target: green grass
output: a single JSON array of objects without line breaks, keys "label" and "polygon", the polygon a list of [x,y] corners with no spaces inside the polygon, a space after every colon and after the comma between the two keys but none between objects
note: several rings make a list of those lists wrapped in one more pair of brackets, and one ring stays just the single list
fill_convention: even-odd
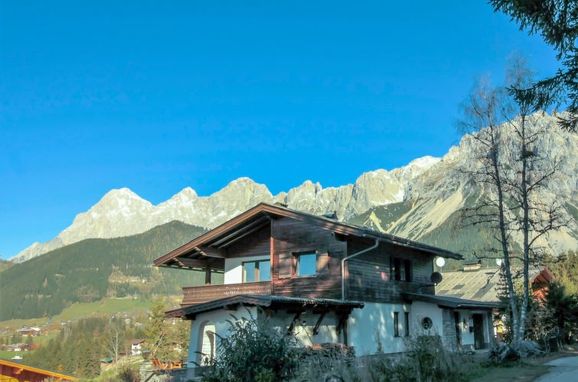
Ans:
[{"label": "green grass", "polygon": [[[5,328],[15,330],[24,326],[30,326],[43,325],[50,321],[52,323],[57,323],[61,321],[73,321],[84,318],[106,315],[108,316],[117,313],[126,313],[132,316],[146,313],[152,305],[152,301],[141,299],[133,299],[107,298],[100,301],[89,303],[75,303],[68,307],[59,314],[50,318],[18,319],[9,320],[0,322],[0,328]],[[173,305],[177,305],[180,296],[171,296],[169,299]]]},{"label": "green grass", "polygon": [[0,358],[9,360],[13,357],[17,355],[23,356],[24,357],[26,352],[18,352],[4,351],[0,351]]},{"label": "green grass", "polygon": [[124,312],[129,313],[135,313],[146,312],[152,304],[150,301],[138,299],[105,299],[97,302],[87,303],[74,303],[59,314],[53,317],[53,320],[61,321],[74,320],[81,318]]}]

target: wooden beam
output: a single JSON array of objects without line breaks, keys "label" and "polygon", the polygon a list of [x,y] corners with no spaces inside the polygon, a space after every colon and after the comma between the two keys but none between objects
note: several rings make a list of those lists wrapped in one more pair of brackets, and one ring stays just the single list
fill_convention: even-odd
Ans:
[{"label": "wooden beam", "polygon": [[211,283],[211,268],[209,264],[208,263],[205,267],[205,285],[210,285]]},{"label": "wooden beam", "polygon": [[349,235],[347,235],[335,232],[334,235],[335,239],[342,242],[347,241],[347,240],[349,237]]},{"label": "wooden beam", "polygon": [[296,324],[300,317],[303,311],[300,311],[295,314],[293,319],[287,331],[287,335],[292,335]]},{"label": "wooden beam", "polygon": [[213,248],[205,246],[201,246],[203,247],[196,247],[194,248],[204,256],[208,257],[221,258],[225,258],[224,254],[220,250]]},{"label": "wooden beam", "polygon": [[194,259],[182,257],[178,258],[173,259],[182,267],[189,268],[194,268],[203,269],[210,265],[210,260],[208,259]]},{"label": "wooden beam", "polygon": [[343,334],[343,341],[344,345],[348,345],[347,324],[347,320],[349,316],[349,312],[345,312],[341,314],[340,313],[338,324],[336,328],[336,333],[340,336],[342,332]]},{"label": "wooden beam", "polygon": [[323,311],[320,315],[314,327],[313,331],[313,335],[317,335],[319,332],[319,328],[327,312],[328,311]]}]

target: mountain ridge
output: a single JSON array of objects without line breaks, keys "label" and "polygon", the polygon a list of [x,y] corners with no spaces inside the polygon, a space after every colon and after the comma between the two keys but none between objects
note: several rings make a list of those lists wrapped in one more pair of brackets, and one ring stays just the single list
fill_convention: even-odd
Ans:
[{"label": "mountain ridge", "polygon": [[[187,186],[166,200],[155,205],[125,187],[108,191],[100,200],[86,211],[78,214],[70,225],[55,238],[43,243],[36,242],[20,252],[9,260],[17,263],[22,262],[56,249],[89,238],[111,238],[135,235],[171,221],[178,221],[209,229],[261,202],[281,202],[293,208],[301,209],[314,213],[325,213],[334,210],[340,218],[351,216],[374,206],[397,201],[403,197],[403,186],[401,178],[414,178],[418,172],[423,171],[439,161],[437,157],[426,156],[412,161],[406,166],[391,170],[379,169],[363,173],[354,183],[336,187],[323,188],[319,182],[305,181],[300,185],[274,195],[269,190],[266,185],[258,183],[247,177],[241,177],[230,182],[223,188],[208,196],[199,196],[195,190]],[[374,198],[375,188],[387,183],[392,183],[396,193],[390,191]]]},{"label": "mountain ridge", "polygon": [[[112,190],[87,211],[77,215],[72,224],[47,243],[35,243],[10,260],[20,262],[86,238],[108,238],[134,235],[173,220],[200,227],[210,229],[261,202],[281,202],[291,208],[315,214],[336,213],[338,219],[345,221],[357,220],[361,224],[415,240],[427,237],[450,220],[455,221],[458,211],[474,202],[484,191],[484,185],[467,173],[480,163],[475,158],[476,149],[472,135],[465,135],[456,146],[451,147],[442,158],[427,156],[413,160],[405,166],[390,170],[379,169],[363,173],[352,184],[323,188],[320,183],[307,180],[300,185],[275,195],[264,185],[244,176],[234,180],[218,191],[208,196],[200,196],[189,186],[155,206],[127,188]],[[537,114],[532,118],[536,126],[547,126],[546,132],[537,143],[538,150],[562,165],[550,187],[540,191],[540,198],[546,201],[558,200],[563,203],[569,219],[569,226],[553,234],[544,244],[555,252],[578,248],[578,160],[575,154],[578,150],[578,135],[558,129],[556,116]],[[503,144],[508,154],[516,153],[511,132],[504,124]],[[387,224],[382,224],[381,219],[387,220]]]}]

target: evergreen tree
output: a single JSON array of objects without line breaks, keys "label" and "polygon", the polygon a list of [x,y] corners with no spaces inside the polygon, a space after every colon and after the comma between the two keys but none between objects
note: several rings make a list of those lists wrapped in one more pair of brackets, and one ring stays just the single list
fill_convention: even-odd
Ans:
[{"label": "evergreen tree", "polygon": [[558,59],[562,65],[554,76],[535,83],[533,87],[528,89],[528,94],[538,108],[544,108],[553,104],[562,105],[567,102],[570,115],[560,117],[560,123],[563,127],[573,131],[577,131],[578,123],[578,50],[576,43],[578,36],[578,3],[574,0],[489,0],[495,11],[503,12],[519,23],[520,29],[527,29],[530,34],[540,34],[546,42],[556,50]]}]

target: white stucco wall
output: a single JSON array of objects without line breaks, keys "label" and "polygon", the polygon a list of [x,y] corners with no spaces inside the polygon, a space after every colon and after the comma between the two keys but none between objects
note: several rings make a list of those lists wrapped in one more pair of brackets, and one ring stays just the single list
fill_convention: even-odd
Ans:
[{"label": "white stucco wall", "polygon": [[225,263],[224,284],[229,284],[242,283],[243,281],[242,263],[247,261],[264,260],[268,260],[271,256],[266,255],[262,256],[243,257],[235,258],[226,258]]},{"label": "white stucco wall", "polygon": [[[405,330],[404,326],[405,322],[404,312],[410,312],[410,323],[412,319],[412,314],[408,305],[399,304],[365,303],[364,309],[354,309],[351,314],[348,320],[348,344],[355,348],[356,355],[361,356],[374,354],[378,352],[378,343],[381,342],[381,346],[383,353],[390,353],[401,352],[405,350],[404,336]],[[394,337],[394,311],[399,312],[399,329],[400,337]]]},{"label": "white stucco wall", "polygon": [[189,344],[188,362],[187,367],[192,368],[197,367],[193,362],[198,362],[199,356],[197,352],[199,351],[201,342],[200,338],[201,334],[201,329],[205,322],[215,323],[216,333],[220,336],[226,337],[230,328],[230,324],[226,321],[232,319],[231,314],[235,315],[238,319],[246,318],[249,319],[250,317],[257,318],[257,309],[254,307],[243,307],[235,311],[230,311],[222,309],[204,313],[197,315],[195,319],[191,321],[191,330]]},{"label": "white stucco wall", "polygon": [[[460,324],[461,342],[463,346],[474,345],[475,341],[474,333],[469,331],[470,326],[473,326],[473,314],[481,314],[483,317],[483,325],[484,343],[491,343],[491,338],[490,334],[493,333],[493,325],[489,317],[487,311],[468,311],[460,310]],[[466,325],[463,324],[465,319]]]},{"label": "white stucco wall", "polygon": [[[435,304],[425,302],[415,301],[411,305],[410,323],[412,335],[438,335],[443,336],[443,310]],[[432,318],[433,325],[431,329],[426,331],[422,326],[422,320],[426,317]]]}]

